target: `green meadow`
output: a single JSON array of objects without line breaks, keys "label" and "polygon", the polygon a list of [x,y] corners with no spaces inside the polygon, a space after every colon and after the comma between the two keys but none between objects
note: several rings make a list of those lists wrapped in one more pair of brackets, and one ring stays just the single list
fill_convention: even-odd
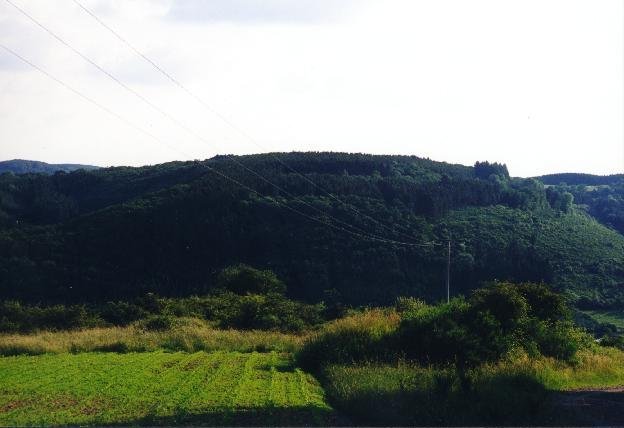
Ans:
[{"label": "green meadow", "polygon": [[49,354],[37,356],[0,357],[0,426],[62,425],[144,425],[200,424],[205,425],[324,425],[332,423],[333,411],[325,400],[323,391],[314,378],[294,367],[289,354],[278,353],[202,352],[188,353],[151,352],[119,354],[114,353]]}]

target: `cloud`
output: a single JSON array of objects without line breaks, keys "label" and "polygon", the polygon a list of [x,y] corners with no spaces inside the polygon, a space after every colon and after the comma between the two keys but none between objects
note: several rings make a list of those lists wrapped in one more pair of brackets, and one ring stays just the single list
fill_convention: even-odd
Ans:
[{"label": "cloud", "polygon": [[263,23],[320,23],[334,20],[346,11],[355,2],[351,0],[216,0],[210,1],[188,0],[173,2],[167,17],[172,20],[192,22],[218,22]]},{"label": "cloud", "polygon": [[[320,150],[415,154],[441,160],[470,164],[483,159],[506,161],[515,175],[535,175],[562,169],[602,173],[622,171],[623,66],[622,1],[565,0],[510,2],[491,0],[388,0],[384,1],[352,0],[79,0],[132,44],[219,112],[271,151]],[[253,153],[259,150],[152,68],[72,2],[14,1],[106,70],[204,137],[201,141],[178,128],[11,8],[0,4],[0,42],[137,125],[147,129],[171,145],[179,146],[184,156],[134,130],[0,51],[0,158],[32,158],[55,162],[138,165],[177,159],[206,158],[218,153]]]}]

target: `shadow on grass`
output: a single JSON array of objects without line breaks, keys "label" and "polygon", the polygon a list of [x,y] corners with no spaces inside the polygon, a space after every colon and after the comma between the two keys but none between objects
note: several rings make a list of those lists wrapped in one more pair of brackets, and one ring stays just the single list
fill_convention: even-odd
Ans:
[{"label": "shadow on grass", "polygon": [[553,410],[559,417],[559,424],[564,425],[587,426],[624,426],[624,390],[620,389],[618,390],[575,391],[559,392],[553,393]]},{"label": "shadow on grass", "polygon": [[499,375],[488,379],[481,379],[466,387],[454,379],[423,388],[405,383],[383,390],[374,387],[351,391],[344,395],[344,389],[336,389],[329,385],[327,389],[330,403],[352,420],[357,425],[381,426],[462,426],[521,425],[525,426],[538,425],[557,425],[555,418],[551,411],[551,396],[541,383],[529,376],[511,376]]},{"label": "shadow on grass", "polygon": [[182,413],[169,416],[150,416],[133,420],[121,421],[116,425],[165,426],[260,426],[341,426],[348,425],[347,421],[340,417],[332,410],[313,406],[300,406],[284,408],[275,407],[208,411],[196,414],[188,414]]}]

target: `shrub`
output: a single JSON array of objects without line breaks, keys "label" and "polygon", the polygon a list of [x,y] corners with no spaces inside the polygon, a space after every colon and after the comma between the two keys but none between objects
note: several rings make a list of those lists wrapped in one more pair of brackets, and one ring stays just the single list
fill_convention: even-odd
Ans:
[{"label": "shrub", "polygon": [[307,370],[316,371],[326,364],[345,364],[364,361],[380,361],[398,359],[397,349],[393,341],[392,333],[397,329],[400,319],[397,313],[393,311],[374,309],[334,321],[308,339],[296,356],[299,365]]},{"label": "shrub", "polygon": [[495,283],[476,291],[467,299],[457,298],[448,303],[433,306],[429,306],[415,299],[405,298],[398,299],[394,311],[370,311],[333,322],[308,340],[298,355],[298,360],[303,367],[313,371],[330,364],[344,364],[366,361],[396,361],[404,358],[429,365],[444,366],[451,364],[455,365],[463,377],[471,367],[499,360],[515,348],[523,349],[535,356],[541,354],[563,360],[571,361],[578,350],[591,345],[589,337],[567,320],[568,313],[563,300],[541,284],[525,284]]},{"label": "shrub", "polygon": [[0,303],[0,331],[9,332],[28,332],[40,329],[47,329],[58,330],[91,327],[103,324],[103,322],[96,313],[88,309],[83,305],[74,305],[70,306],[56,305],[44,307],[38,306],[26,306],[14,301],[8,301]]},{"label": "shrub", "polygon": [[568,319],[572,316],[567,305],[564,297],[548,288],[545,284],[527,283],[522,283],[515,286],[520,294],[525,298],[528,304],[529,316],[544,320],[553,321]]},{"label": "shrub", "polygon": [[222,289],[231,291],[237,294],[256,293],[256,294],[275,293],[283,294],[286,290],[285,284],[270,270],[259,270],[243,264],[227,267],[220,273],[217,279],[217,287]]},{"label": "shrub", "polygon": [[533,354],[538,353],[569,361],[581,347],[588,346],[587,337],[568,321],[569,315],[564,299],[541,284],[528,284],[495,283],[475,291],[468,300],[457,299],[449,303],[405,313],[399,331],[399,341],[401,348],[405,350],[408,357],[430,364],[442,364],[455,363],[461,368],[498,360],[515,347],[521,347]]},{"label": "shrub", "polygon": [[517,328],[522,320],[527,317],[529,309],[529,305],[526,298],[520,293],[518,288],[514,284],[506,283],[496,283],[496,284],[474,291],[469,300],[471,306],[470,311],[472,314],[489,313],[496,321],[504,332],[509,332]]},{"label": "shrub", "polygon": [[547,321],[534,321],[532,331],[529,340],[534,340],[540,353],[543,355],[566,361],[571,361],[579,350],[590,346],[592,339],[588,334],[574,327],[572,323],[568,321],[549,322]]},{"label": "shrub", "polygon": [[153,293],[148,293],[143,296],[137,299],[136,303],[146,311],[150,313],[156,314],[161,312],[164,306],[164,301]]},{"label": "shrub", "polygon": [[122,302],[108,302],[101,308],[101,317],[107,322],[114,325],[125,325],[146,317],[148,313],[145,309],[135,304],[120,301]]},{"label": "shrub", "polygon": [[488,311],[477,310],[466,301],[462,299],[455,299],[447,304],[443,304],[413,313],[408,313],[401,323],[398,333],[398,342],[401,349],[405,351],[407,357],[428,364],[444,364],[455,363],[461,367],[472,366],[487,361],[493,361],[499,358],[510,349],[511,343],[510,337],[504,333],[500,322]]},{"label": "shrub", "polygon": [[216,320],[221,327],[243,329],[247,330],[254,329],[288,331],[300,331],[307,327],[321,323],[324,319],[325,307],[321,304],[311,305],[293,301],[277,293],[237,295],[231,292],[227,292],[207,298],[206,307],[209,319]]},{"label": "shrub", "polygon": [[419,299],[412,297],[398,297],[395,302],[394,309],[399,313],[413,312],[417,312],[422,309],[423,309],[427,306],[425,302]]},{"label": "shrub", "polygon": [[165,315],[153,315],[140,322],[139,325],[142,328],[147,331],[163,331],[171,329],[174,324],[174,320],[172,317]]},{"label": "shrub", "polygon": [[603,338],[600,342],[600,345],[604,346],[613,347],[617,348],[624,351],[624,336],[620,335],[611,335],[613,336],[608,336]]}]

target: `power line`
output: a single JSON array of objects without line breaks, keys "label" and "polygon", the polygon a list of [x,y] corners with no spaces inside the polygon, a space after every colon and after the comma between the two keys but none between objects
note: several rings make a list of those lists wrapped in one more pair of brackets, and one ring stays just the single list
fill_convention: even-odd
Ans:
[{"label": "power line", "polygon": [[[46,27],[25,11],[17,6],[10,0],[5,0],[41,28],[53,37],[100,71],[113,80],[123,88],[140,99],[152,108],[194,137],[205,143],[216,147],[215,143],[207,140],[184,124],[164,111],[140,94],[125,84],[90,58],[83,54],[51,30]],[[264,176],[256,171],[250,168],[235,158],[230,158],[230,160],[242,168],[291,198],[300,200],[303,204],[338,223],[358,231],[361,235],[368,235],[382,241],[391,241],[402,244],[414,244],[393,240],[389,240],[376,234],[370,233],[359,227],[341,220],[307,202],[287,191]],[[432,245],[432,243],[423,243],[424,246]]]},{"label": "power line", "polygon": [[134,129],[144,134],[153,139],[157,140],[170,149],[179,153],[179,149],[170,146],[150,132],[134,124],[108,108],[104,106],[92,98],[80,92],[69,85],[33,63],[5,45],[0,44],[1,47],[8,52],[44,75],[62,86],[84,100],[90,103]]},{"label": "power line", "polygon": [[[137,97],[142,101],[194,137],[207,144],[215,146],[215,144],[207,140],[171,115],[164,111],[133,89],[125,84],[119,79],[88,57],[74,47],[10,0],[4,0],[51,36],[97,69],[133,95]],[[229,158],[235,163],[268,184],[292,198],[300,200],[303,204],[316,211],[330,218],[336,222],[352,229],[359,231],[358,234],[367,236],[383,242],[393,242],[400,245],[423,246],[434,245],[429,243],[416,244],[387,239],[375,234],[369,233],[359,227],[338,219],[331,215],[285,190],[280,186],[272,182],[261,174],[248,167],[241,162],[234,158]]]},{"label": "power line", "polygon": [[[109,109],[90,97],[75,89],[65,82],[61,80],[8,47],[4,45],[0,44],[2,48],[23,62],[86,101],[94,105],[103,111],[135,129],[145,134],[159,143],[164,145],[175,151],[186,155],[185,153],[176,148],[171,147],[158,137],[146,130],[138,126],[133,124],[120,115]],[[280,201],[274,199],[275,203],[289,210],[310,220],[321,224],[342,232],[347,233],[362,239],[370,240],[394,245],[407,246],[417,246],[417,245],[360,234],[309,215]],[[215,168],[208,165],[202,164],[203,167],[229,181],[262,198],[266,197],[256,190],[233,178]]]},{"label": "power line", "polygon": [[450,237],[448,241],[447,254],[447,259],[446,280],[446,285],[447,303],[451,302],[450,301],[450,280],[451,258],[451,242]]},{"label": "power line", "polygon": [[[261,149],[267,151],[267,149],[248,133],[234,123],[224,115],[220,113],[208,104],[200,97],[190,90],[178,80],[139,50],[116,31],[109,26],[94,13],[77,0],[73,0],[76,5],[89,15],[135,53],[148,63],[159,72],[180,89],[195,100],[208,111],[217,117],[245,138]],[[296,174],[334,200],[346,206],[360,216],[371,220],[376,224],[393,233],[398,233],[410,240],[416,239],[414,237],[392,228],[370,216],[362,212],[352,205],[345,202],[315,182],[305,175],[299,172],[271,153],[267,153],[270,155],[291,172]]]}]

